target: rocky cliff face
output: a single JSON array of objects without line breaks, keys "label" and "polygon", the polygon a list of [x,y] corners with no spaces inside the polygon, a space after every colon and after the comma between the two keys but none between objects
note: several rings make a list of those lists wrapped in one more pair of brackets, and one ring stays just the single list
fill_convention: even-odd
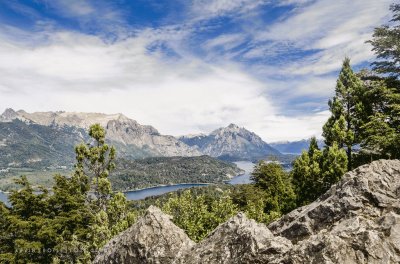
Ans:
[{"label": "rocky cliff face", "polygon": [[153,207],[149,208],[147,214],[133,226],[107,244],[98,254],[95,263],[400,263],[400,160],[380,160],[361,167],[344,175],[342,180],[312,204],[297,209],[268,226],[249,220],[241,213],[222,224],[205,239],[197,244],[189,240],[185,234],[171,222],[169,217]]},{"label": "rocky cliff face", "polygon": [[273,148],[265,142],[256,134],[234,124],[230,124],[229,126],[217,129],[208,135],[200,135],[184,136],[180,137],[181,141],[191,146],[197,146],[204,154],[228,160],[251,160],[262,159],[269,155],[280,155],[280,152]]}]

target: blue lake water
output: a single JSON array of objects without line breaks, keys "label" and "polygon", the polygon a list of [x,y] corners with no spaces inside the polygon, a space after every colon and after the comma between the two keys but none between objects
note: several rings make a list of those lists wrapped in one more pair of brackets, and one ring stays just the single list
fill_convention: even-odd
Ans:
[{"label": "blue lake water", "polygon": [[175,184],[177,185],[160,186],[154,187],[138,190],[125,192],[125,196],[126,196],[128,200],[138,200],[143,199],[147,197],[159,195],[174,191],[181,189],[184,189],[194,187],[205,186],[209,184]]},{"label": "blue lake water", "polygon": [[[147,197],[159,195],[178,190],[183,189],[194,187],[204,186],[208,184],[203,184],[180,184],[165,186],[161,186],[153,187],[139,190],[124,192],[128,200],[138,200],[143,199]],[[233,185],[238,184],[246,184],[251,182],[250,175],[253,169],[254,165],[253,163],[245,161],[234,162],[240,168],[246,172],[244,174],[237,176],[226,182]],[[7,194],[0,191],[0,200],[8,205]]]},{"label": "blue lake water", "polygon": [[251,182],[250,177],[255,165],[251,162],[245,161],[240,161],[238,162],[234,162],[237,166],[245,171],[246,172],[242,175],[237,176],[231,179],[228,183],[233,185],[238,184],[247,184]]},{"label": "blue lake water", "polygon": [[8,198],[7,194],[0,191],[0,201],[4,203],[9,206]]}]

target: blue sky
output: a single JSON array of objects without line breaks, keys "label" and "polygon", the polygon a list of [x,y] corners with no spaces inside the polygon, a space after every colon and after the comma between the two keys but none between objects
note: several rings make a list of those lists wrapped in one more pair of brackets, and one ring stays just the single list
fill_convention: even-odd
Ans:
[{"label": "blue sky", "polygon": [[58,110],[114,113],[121,112],[143,124],[151,124],[163,133],[177,135],[192,133],[205,133],[233,122],[254,131],[267,141],[299,139],[321,134],[321,127],[328,116],[327,101],[333,93],[337,75],[344,57],[349,56],[355,69],[367,67],[374,58],[370,45],[363,43],[370,38],[373,28],[387,22],[390,17],[389,7],[391,0],[281,0],[176,0],[166,1],[144,0],[87,1],[69,0],[39,0],[23,1],[0,1],[0,106],[31,111],[51,111]]}]

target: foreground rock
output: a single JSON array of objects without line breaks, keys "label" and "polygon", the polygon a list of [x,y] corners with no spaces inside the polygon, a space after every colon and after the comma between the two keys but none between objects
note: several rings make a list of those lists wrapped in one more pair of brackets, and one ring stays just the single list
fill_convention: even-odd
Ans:
[{"label": "foreground rock", "polygon": [[247,218],[243,213],[239,213],[237,216],[233,217],[218,227],[205,239],[190,249],[181,259],[177,259],[176,263],[253,263],[257,262],[257,255],[260,251],[270,254],[272,260],[276,254],[282,254],[288,251],[293,244],[288,239],[281,237],[275,237],[268,229],[265,225],[256,222]]},{"label": "foreground rock", "polygon": [[183,251],[187,250],[194,244],[183,231],[172,223],[169,216],[161,212],[158,208],[151,206],[143,217],[131,227],[114,238],[101,249],[93,263],[167,263],[172,263],[173,260],[180,257]]},{"label": "foreground rock", "polygon": [[96,263],[400,263],[400,160],[380,160],[364,166],[346,174],[341,181],[313,203],[293,211],[267,227],[247,218],[241,213],[219,226],[205,239],[197,244],[189,240],[182,230],[172,224],[169,217],[163,214],[156,208],[150,207],[146,215],[133,226],[106,245],[96,258]]},{"label": "foreground rock", "polygon": [[400,263],[400,160],[380,160],[360,167],[344,175],[343,179],[317,200],[311,204],[298,209],[284,216],[277,221],[269,225],[269,229],[276,235],[288,238],[295,244],[292,249],[280,258],[275,260],[276,263],[308,263],[312,262],[327,263]]}]

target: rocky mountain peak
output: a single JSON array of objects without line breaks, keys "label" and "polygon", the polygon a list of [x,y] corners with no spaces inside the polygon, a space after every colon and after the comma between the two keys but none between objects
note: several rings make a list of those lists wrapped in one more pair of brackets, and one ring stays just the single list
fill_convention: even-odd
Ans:
[{"label": "rocky mountain peak", "polygon": [[161,135],[154,127],[140,124],[136,121],[120,113],[116,114],[93,113],[77,112],[66,112],[62,111],[52,112],[37,112],[31,113],[21,110],[17,112],[8,109],[0,118],[0,122],[10,121],[14,119],[18,119],[30,124],[35,124],[50,127],[59,130],[66,130],[69,128],[77,128],[86,132],[91,125],[98,123],[106,129],[106,139],[115,145],[118,145],[119,150],[123,155],[131,157],[168,156],[200,156],[202,153],[198,151],[196,147],[191,147],[171,136]]},{"label": "rocky mountain peak", "polygon": [[270,155],[280,155],[280,152],[270,146],[254,133],[238,126],[238,125],[232,123],[226,127],[223,127],[215,130],[208,135],[194,136],[183,136],[178,139],[188,145],[198,147],[199,150],[205,154],[222,159],[231,161],[248,160],[255,160],[264,158]]},{"label": "rocky mountain peak", "polygon": [[360,167],[344,175],[341,181],[313,203],[297,209],[279,219],[267,227],[247,218],[244,214],[240,213],[219,226],[200,243],[195,244],[183,232],[170,221],[170,217],[154,207],[150,207],[146,214],[133,226],[113,239],[101,250],[96,258],[95,263],[207,263],[358,263],[400,263],[400,160],[379,160]]},{"label": "rocky mountain peak", "polygon": [[3,121],[11,121],[17,118],[18,115],[16,111],[15,111],[11,108],[7,108],[0,117],[0,120]]},{"label": "rocky mountain peak", "polygon": [[238,130],[241,128],[239,126],[233,123],[230,124],[226,127],[233,130]]},{"label": "rocky mountain peak", "polygon": [[222,135],[228,133],[241,133],[243,134],[248,132],[250,133],[252,133],[244,128],[240,128],[238,125],[231,123],[227,127],[223,127],[215,130],[210,134],[218,135]]}]

